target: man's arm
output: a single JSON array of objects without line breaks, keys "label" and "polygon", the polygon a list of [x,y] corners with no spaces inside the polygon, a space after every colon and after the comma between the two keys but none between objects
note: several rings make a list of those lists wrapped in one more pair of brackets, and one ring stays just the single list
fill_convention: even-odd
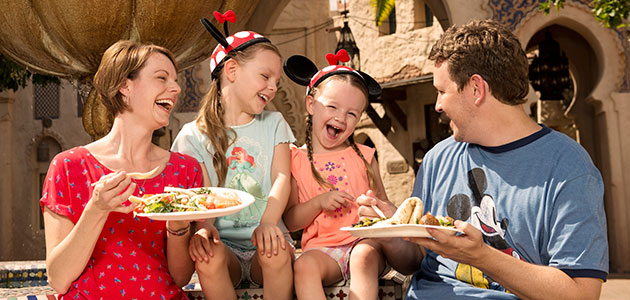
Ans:
[{"label": "man's arm", "polygon": [[434,229],[428,229],[429,233],[436,239],[424,238],[405,238],[429,249],[446,258],[476,267],[508,290],[522,299],[599,299],[602,281],[596,278],[572,278],[562,271],[554,267],[537,265],[525,262],[504,253],[484,243],[481,232],[468,223],[456,220],[456,227],[466,234],[458,236],[450,236]]}]

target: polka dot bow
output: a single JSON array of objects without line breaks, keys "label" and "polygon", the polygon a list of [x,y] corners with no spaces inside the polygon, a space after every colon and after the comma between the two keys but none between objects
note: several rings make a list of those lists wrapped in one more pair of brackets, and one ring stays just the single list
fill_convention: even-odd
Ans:
[{"label": "polka dot bow", "polygon": [[355,70],[349,67],[336,64],[340,61],[345,62],[349,61],[349,56],[345,49],[341,49],[335,54],[330,53],[325,56],[330,65],[320,70],[306,57],[299,55],[292,56],[284,63],[284,71],[291,80],[299,84],[307,87],[306,94],[308,95],[313,88],[317,86],[328,77],[339,74],[350,74],[358,77],[364,83],[369,95],[370,100],[377,99],[380,95],[382,90],[379,83],[374,80],[371,76],[363,72]]},{"label": "polka dot bow", "polygon": [[215,11],[214,16],[218,22],[224,24],[224,36],[207,18],[202,18],[201,21],[204,26],[219,43],[213,51],[210,60],[210,69],[212,78],[217,78],[219,74],[215,74],[215,70],[221,69],[216,67],[223,65],[221,64],[229,58],[228,53],[241,50],[260,42],[270,42],[267,38],[253,31],[241,31],[229,36],[227,28],[227,22],[236,23],[236,17],[233,11],[229,10],[222,14]]}]

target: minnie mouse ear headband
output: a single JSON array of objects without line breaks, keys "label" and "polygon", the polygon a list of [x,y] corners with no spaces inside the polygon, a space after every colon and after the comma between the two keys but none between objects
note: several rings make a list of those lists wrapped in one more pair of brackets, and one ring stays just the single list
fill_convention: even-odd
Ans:
[{"label": "minnie mouse ear headband", "polygon": [[284,71],[290,79],[300,85],[307,86],[306,94],[308,95],[313,88],[319,85],[322,81],[331,76],[341,74],[350,74],[355,76],[363,82],[368,92],[368,96],[369,100],[373,100],[379,97],[382,91],[379,83],[366,73],[355,70],[349,67],[336,64],[340,61],[345,62],[349,61],[349,57],[345,49],[341,49],[335,54],[327,53],[326,58],[330,65],[318,71],[317,66],[306,57],[299,55],[295,55],[288,58],[284,64]]},{"label": "minnie mouse ear headband", "polygon": [[228,34],[227,22],[236,23],[236,16],[232,10],[229,10],[222,14],[216,11],[214,13],[216,20],[220,23],[224,24],[224,29],[225,35],[220,32],[208,19],[204,18],[200,20],[206,29],[219,43],[213,51],[210,60],[210,69],[212,78],[217,78],[219,74],[215,74],[215,69],[225,61],[229,59],[227,56],[228,53],[244,49],[254,44],[261,42],[270,42],[267,38],[253,31],[241,31],[231,35]]}]

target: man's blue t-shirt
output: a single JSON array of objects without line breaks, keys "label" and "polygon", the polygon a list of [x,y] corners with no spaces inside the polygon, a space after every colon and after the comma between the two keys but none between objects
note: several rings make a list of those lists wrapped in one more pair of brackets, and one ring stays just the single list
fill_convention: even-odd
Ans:
[{"label": "man's blue t-shirt", "polygon": [[[473,144],[457,142],[451,137],[441,142],[428,152],[419,169],[412,194],[423,199],[425,212],[429,211],[434,215],[448,216],[471,223],[483,233],[485,242],[507,254],[534,264],[555,267],[572,277],[590,277],[605,280],[608,272],[608,252],[605,216],[603,202],[603,184],[600,174],[583,148],[565,135],[543,126],[541,130],[520,140],[498,147],[484,147]],[[429,250],[419,270],[412,279],[405,299],[466,299],[473,298],[496,299],[517,299],[517,297],[477,269],[442,257]]]}]

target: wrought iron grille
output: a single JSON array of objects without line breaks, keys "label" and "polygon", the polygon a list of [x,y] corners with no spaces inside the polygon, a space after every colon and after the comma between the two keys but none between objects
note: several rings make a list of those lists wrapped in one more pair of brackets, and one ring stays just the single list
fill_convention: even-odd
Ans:
[{"label": "wrought iron grille", "polygon": [[59,85],[55,83],[49,83],[44,85],[34,84],[34,117],[37,121],[46,117],[51,119],[55,119],[59,118]]}]

